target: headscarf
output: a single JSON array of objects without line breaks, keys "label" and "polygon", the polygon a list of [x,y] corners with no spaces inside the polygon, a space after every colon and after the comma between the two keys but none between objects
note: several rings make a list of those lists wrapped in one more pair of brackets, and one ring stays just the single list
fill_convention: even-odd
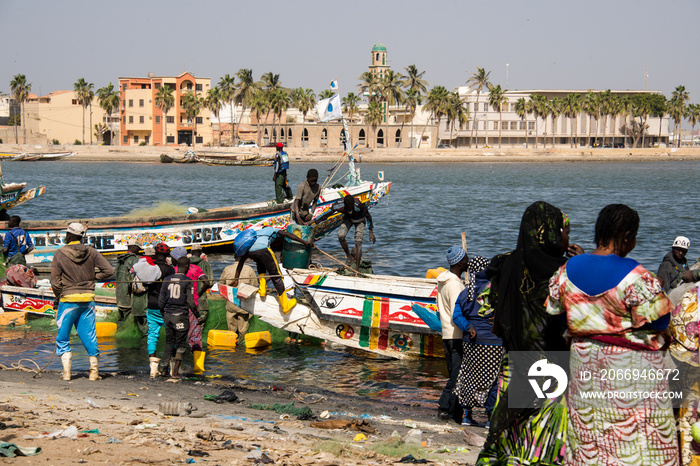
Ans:
[{"label": "headscarf", "polygon": [[477,274],[482,271],[486,269],[489,263],[488,259],[482,256],[475,256],[470,259],[468,267],[468,272],[469,280],[466,287],[468,294],[467,301],[470,302],[474,300],[475,290],[475,279]]},{"label": "headscarf", "polygon": [[556,351],[567,350],[562,335],[565,327],[558,319],[547,314],[544,305],[548,292],[549,278],[567,261],[561,249],[562,230],[569,219],[559,209],[543,201],[538,201],[527,207],[521,222],[518,241],[516,249],[510,253],[495,257],[489,266],[487,273],[492,283],[492,298],[496,295],[494,332],[503,339],[506,350],[527,351],[547,350]]}]

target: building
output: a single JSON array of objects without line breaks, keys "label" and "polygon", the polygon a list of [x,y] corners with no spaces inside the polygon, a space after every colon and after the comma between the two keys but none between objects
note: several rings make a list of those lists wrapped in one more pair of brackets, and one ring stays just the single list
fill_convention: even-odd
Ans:
[{"label": "building", "polygon": [[[211,145],[213,138],[211,115],[209,109],[202,104],[196,116],[188,115],[183,105],[183,99],[186,94],[193,93],[199,98],[203,100],[211,86],[211,78],[197,78],[188,71],[175,77],[157,76],[151,74],[147,77],[119,77],[119,88],[121,95],[120,120],[120,145],[192,145],[193,135],[195,145]],[[157,105],[157,96],[162,87],[171,89],[174,99],[174,106],[165,112]]]},{"label": "building", "polygon": [[[550,102],[564,100],[570,95],[584,96],[591,93],[595,95],[608,91],[592,90],[528,90],[504,92],[505,101],[500,112],[489,104],[489,91],[478,93],[467,85],[456,89],[468,114],[468,122],[462,127],[441,117],[439,132],[439,146],[452,147],[549,147],[553,146],[614,147],[650,146],[668,143],[669,115],[649,115],[646,120],[647,129],[644,135],[634,133],[632,117],[619,110],[613,115],[590,115],[582,110],[573,115],[567,115],[560,110],[554,116],[550,111],[545,115],[525,114],[522,119],[516,111],[518,99],[523,99],[528,104],[534,95],[541,95]],[[613,90],[610,95],[624,98],[642,94],[657,95],[659,91],[643,91]]]}]

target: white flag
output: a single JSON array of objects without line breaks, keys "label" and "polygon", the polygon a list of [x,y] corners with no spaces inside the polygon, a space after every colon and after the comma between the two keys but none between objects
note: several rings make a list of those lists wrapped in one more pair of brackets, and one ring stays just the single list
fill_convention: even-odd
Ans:
[{"label": "white flag", "polygon": [[319,101],[316,106],[316,110],[320,121],[323,122],[335,119],[342,118],[341,100],[338,93],[336,95],[330,98]]},{"label": "white flag", "polygon": [[338,93],[339,89],[338,82],[337,80],[333,80],[330,84],[330,89],[335,92]]}]

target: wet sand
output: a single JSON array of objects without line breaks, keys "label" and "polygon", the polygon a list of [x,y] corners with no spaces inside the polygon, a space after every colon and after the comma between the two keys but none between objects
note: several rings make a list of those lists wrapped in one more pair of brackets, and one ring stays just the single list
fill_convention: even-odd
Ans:
[{"label": "wet sand", "polygon": [[[435,464],[473,464],[486,434],[485,429],[437,421],[432,409],[393,403],[389,400],[376,402],[358,397],[338,396],[316,387],[265,386],[252,380],[213,378],[184,378],[174,383],[165,378],[150,380],[145,373],[102,374],[104,379],[93,383],[87,379],[87,372],[74,372],[71,382],[62,381],[57,373],[45,373],[35,379],[30,371],[0,370],[3,392],[0,396],[0,419],[7,427],[0,431],[0,440],[24,447],[41,447],[39,455],[11,459],[13,464],[182,464],[191,459],[198,463],[235,465],[254,463],[254,456],[263,454],[276,464],[295,465],[348,465],[393,464],[409,452],[415,457],[429,458]],[[251,403],[287,405],[293,401],[296,408],[309,407],[317,418],[325,410],[330,412],[330,420],[358,421],[360,429],[376,429],[374,433],[348,428],[330,430],[311,427],[313,420],[282,419],[283,415],[271,410],[252,409]],[[189,416],[167,416],[158,411],[161,402],[190,402],[195,408]],[[225,390],[232,390],[243,401],[219,404],[204,399],[204,395],[219,395]],[[78,438],[28,438],[64,430],[74,425],[80,434]],[[422,431],[420,438],[426,445],[404,444],[397,439],[406,436],[413,426]],[[353,440],[362,433],[367,440]],[[83,432],[98,429],[99,433]]]}]

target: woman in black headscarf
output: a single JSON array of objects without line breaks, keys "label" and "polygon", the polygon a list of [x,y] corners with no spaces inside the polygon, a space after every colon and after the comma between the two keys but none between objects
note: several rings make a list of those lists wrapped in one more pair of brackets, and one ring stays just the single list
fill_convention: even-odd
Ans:
[{"label": "woman in black headscarf", "polygon": [[549,315],[545,309],[549,280],[569,256],[582,253],[582,248],[569,244],[569,219],[559,209],[543,201],[539,201],[527,207],[521,222],[517,246],[514,251],[493,258],[486,273],[491,280],[490,305],[494,312],[494,333],[502,338],[507,353],[517,352],[520,358],[526,352],[527,362],[513,366],[512,355],[506,354],[501,367],[499,398],[490,420],[489,436],[476,464],[559,464],[563,461],[566,423],[566,405],[561,398],[540,400],[533,396],[518,400],[520,405],[531,406],[526,408],[509,408],[509,386],[514,375],[523,381],[530,366],[529,361],[535,362],[544,351],[566,351],[567,347],[563,336],[567,324],[559,318]]}]

